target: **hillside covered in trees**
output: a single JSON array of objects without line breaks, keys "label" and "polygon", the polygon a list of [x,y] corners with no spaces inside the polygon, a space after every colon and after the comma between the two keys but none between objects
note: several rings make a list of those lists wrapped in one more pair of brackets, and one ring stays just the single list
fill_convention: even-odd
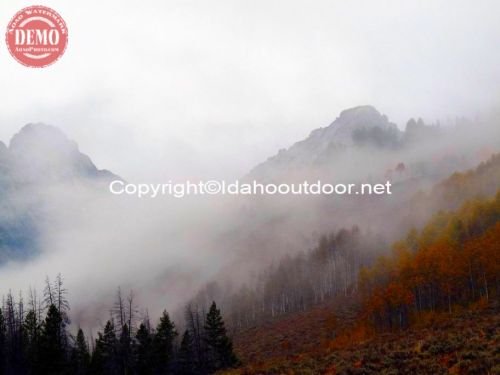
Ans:
[{"label": "hillside covered in trees", "polygon": [[484,374],[497,373],[500,368],[499,291],[500,262],[500,190],[494,198],[467,201],[457,212],[438,212],[421,231],[409,231],[405,239],[394,244],[391,255],[380,256],[371,267],[361,267],[355,288],[350,299],[334,300],[303,313],[291,314],[276,322],[264,325],[265,331],[259,328],[249,328],[236,335],[237,350],[248,363],[241,373],[281,373],[286,370],[295,373],[378,373],[382,372],[435,374],[449,372],[463,374]]},{"label": "hillside covered in trees", "polygon": [[[463,344],[448,344],[457,351],[464,351],[464,358],[455,352],[455,360],[447,362],[450,368],[456,364],[464,374],[480,362],[478,358],[487,359],[486,367],[478,367],[480,373],[489,373],[498,354],[480,351],[483,344],[498,346],[495,326],[498,321],[498,302],[500,193],[495,193],[500,185],[500,155],[493,155],[489,160],[468,171],[455,173],[427,192],[417,194],[408,205],[416,210],[411,218],[415,226],[403,239],[390,246],[381,237],[356,227],[338,230],[320,238],[316,247],[293,256],[286,256],[258,273],[250,282],[235,290],[213,283],[207,285],[193,300],[194,306],[205,306],[213,298],[219,301],[233,330],[237,352],[245,364],[243,373],[281,373],[290,367],[300,373],[316,373],[328,369],[325,352],[316,353],[316,349],[341,350],[369,339],[375,344],[365,346],[375,361],[377,351],[393,353],[396,357],[391,365],[378,364],[372,368],[390,370],[392,365],[403,366],[411,373],[419,359],[409,346],[414,345],[428,349],[424,363],[434,355],[432,331],[435,321],[451,320],[450,325],[438,325],[440,339],[446,343],[448,334]],[[378,339],[385,334],[400,342],[390,350]],[[469,326],[471,347],[465,346],[459,331]],[[354,370],[362,366],[334,357],[345,365],[337,368]],[[402,365],[397,357],[399,345],[409,350]],[[403,330],[414,332],[415,341],[404,342]],[[312,353],[318,357],[311,368],[304,358]],[[444,371],[443,365],[434,363],[429,373]],[[466,358],[468,350],[476,351],[471,365]],[[476,336],[484,330],[490,332],[486,341]],[[472,313],[479,325],[469,322]]]},{"label": "hillside covered in trees", "polygon": [[405,240],[397,243],[393,246],[393,255],[379,257],[374,266],[360,270],[359,288],[366,301],[365,309],[377,327],[393,327],[404,328],[412,318],[418,318],[418,312],[425,311],[446,310],[451,314],[453,306],[467,304],[484,298],[485,303],[498,297],[500,270],[500,190],[494,199],[468,201],[456,212],[440,212],[418,233],[412,230]]},{"label": "hillside covered in trees", "polygon": [[[231,326],[235,330],[245,328],[282,315],[306,310],[337,296],[350,296],[358,292],[358,276],[361,270],[364,275],[380,254],[385,256],[391,253],[391,245],[384,236],[355,227],[337,230],[320,237],[315,247],[294,255],[286,255],[268,266],[256,271],[252,277],[239,288],[215,282],[207,284],[193,299],[193,306],[207,307],[212,300],[217,300],[226,313]],[[452,214],[445,210],[458,209],[463,202],[481,197],[493,196],[500,185],[500,155],[497,154],[475,168],[464,172],[458,172],[443,180],[427,192],[421,192],[415,195],[408,205],[399,209],[408,215],[387,216],[387,225],[391,225],[412,228],[409,233],[409,238],[415,238],[419,229],[426,233],[442,233],[446,228],[439,226],[440,221]],[[486,213],[476,208],[478,217],[483,217]],[[433,212],[440,212],[436,218],[431,219]],[[387,274],[390,270],[381,270],[379,274]],[[396,218],[406,218],[396,223]]]}]

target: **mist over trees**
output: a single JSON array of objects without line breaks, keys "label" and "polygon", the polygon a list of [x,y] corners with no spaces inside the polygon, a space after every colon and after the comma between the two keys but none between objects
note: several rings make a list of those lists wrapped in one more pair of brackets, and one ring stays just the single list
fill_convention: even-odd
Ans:
[{"label": "mist over trees", "polygon": [[[316,247],[311,250],[293,256],[285,255],[269,266],[258,271],[251,280],[235,290],[226,284],[214,282],[207,284],[192,300],[193,305],[206,306],[214,299],[219,301],[227,315],[231,328],[242,329],[281,315],[305,310],[339,295],[347,296],[359,292],[359,284],[367,289],[367,269],[384,279],[395,272],[381,256],[389,256],[392,248],[383,237],[360,230],[356,225],[352,229],[342,229],[320,238]],[[476,225],[484,225],[488,219],[492,224],[499,218],[479,201],[470,200],[478,196],[491,196],[496,190],[500,173],[500,155],[496,154],[472,170],[456,173],[435,186],[428,194],[417,194],[409,204],[415,211],[412,216],[413,224],[425,220],[427,224],[415,226],[423,231],[420,237],[442,234],[449,230],[444,224],[455,214],[442,212],[429,219],[433,210],[456,208],[461,202],[470,201],[459,213],[468,218],[455,218],[456,231],[462,227],[463,232],[460,236],[471,235],[479,230]],[[424,259],[423,254],[429,251],[442,257],[433,259],[437,263],[441,262],[441,267],[447,267],[446,260],[450,263],[458,259],[449,253],[451,247],[440,244],[432,250],[422,250],[416,259]],[[414,252],[420,235],[416,229],[411,229],[407,238]],[[429,292],[427,287],[405,296],[417,295],[425,301],[424,294]],[[472,285],[482,284],[480,273],[475,276],[469,275]],[[433,285],[433,306],[442,299]],[[470,300],[475,300],[480,289],[485,294],[485,289],[472,288]],[[479,223],[467,229],[467,225],[472,225],[470,215]],[[484,257],[474,260],[470,260],[468,264],[489,259]],[[427,261],[429,270],[434,266],[429,258]],[[400,249],[403,245],[399,241],[395,246]],[[425,126],[419,122],[415,122],[416,127]],[[490,279],[488,285],[494,284],[498,282]],[[376,271],[369,267],[383,267]],[[450,296],[449,304],[456,301]],[[464,264],[463,258],[459,264]]]},{"label": "mist over trees", "polygon": [[[42,295],[31,289],[26,298],[21,294],[16,297],[10,292],[4,297],[0,311],[0,374],[207,374],[239,365],[229,334],[284,315],[307,310],[337,296],[362,296],[365,316],[379,329],[405,328],[420,312],[445,310],[452,311],[455,307],[477,301],[489,301],[498,297],[498,288],[500,193],[495,198],[488,200],[472,199],[456,212],[439,212],[422,229],[410,231],[405,240],[397,242],[385,257],[377,257],[390,249],[379,235],[364,231],[355,226],[349,229],[341,229],[321,237],[313,249],[294,255],[287,255],[258,272],[252,281],[235,290],[226,289],[216,283],[209,283],[183,310],[183,323],[181,331],[166,310],[156,323],[152,324],[147,314],[140,313],[133,293],[125,294],[118,288],[110,310],[110,317],[94,338],[78,326],[75,336],[69,328],[71,324],[68,292],[60,275],[52,282],[47,278]],[[454,175],[437,186],[428,198],[448,197],[445,203],[462,201],[475,193],[489,193],[492,187],[484,188],[498,176],[499,157],[495,156],[472,171]],[[225,323],[221,311],[225,313]]]},{"label": "mist over trees", "polygon": [[[67,291],[64,287],[62,276],[58,275],[53,284],[47,279],[43,297],[39,298],[35,291],[31,291],[27,305],[21,293],[17,299],[10,293],[4,298],[0,312],[0,374],[45,374],[49,375],[66,374],[92,375],[105,374],[194,374],[210,374],[219,370],[236,366],[239,362],[233,351],[232,342],[227,333],[221,313],[214,301],[206,315],[196,312],[197,326],[187,319],[181,342],[179,342],[177,329],[168,312],[164,310],[156,326],[152,326],[147,315],[139,318],[132,293],[124,300],[119,288],[109,319],[95,339],[86,337],[81,327],[74,336],[67,327],[70,323],[69,312],[70,308],[67,298]],[[186,319],[193,313],[188,306],[186,313]]]},{"label": "mist over trees", "polygon": [[[420,201],[416,209],[407,204],[414,193],[453,171],[476,163],[473,156],[478,148],[496,139],[485,131],[476,137],[468,135],[476,132],[473,125],[463,132],[457,128],[439,128],[418,119],[409,122],[405,132],[400,131],[375,109],[365,106],[348,110],[329,126],[313,131],[310,137],[290,148],[254,176],[261,177],[265,175],[280,180],[296,170],[299,179],[309,178],[308,172],[317,170],[322,180],[376,182],[389,177],[398,188],[398,193],[386,199],[375,199],[371,197],[318,197],[259,198],[218,200],[214,197],[206,206],[204,199],[173,202],[174,210],[170,201],[138,202],[103,197],[90,181],[102,175],[74,143],[54,128],[40,124],[28,126],[15,137],[17,153],[28,164],[12,164],[11,172],[21,177],[32,169],[34,174],[49,187],[34,194],[22,184],[7,195],[3,213],[7,222],[24,216],[9,214],[11,203],[24,202],[26,194],[31,198],[19,208],[38,226],[36,237],[22,219],[16,224],[22,231],[16,231],[0,222],[0,264],[3,261],[4,295],[10,287],[27,289],[30,282],[40,289],[45,273],[55,274],[61,270],[72,275],[73,309],[86,310],[84,296],[91,296],[93,306],[107,306],[102,301],[109,298],[110,288],[95,295],[91,291],[114,277],[116,284],[126,285],[130,272],[136,271],[137,281],[134,287],[156,312],[164,308],[158,301],[155,288],[148,287],[153,277],[157,277],[169,292],[168,308],[173,311],[181,306],[216,273],[234,278],[236,284],[242,281],[240,275],[255,271],[258,275],[274,259],[311,248],[311,233],[328,233],[333,229],[358,227],[387,237],[388,243],[427,219],[427,214],[414,216],[424,206]],[[20,233],[27,238],[39,241],[41,246],[27,246],[34,251],[44,251],[32,261],[15,262],[16,268],[4,262],[12,261],[9,242],[20,243],[16,236]],[[126,268],[107,267],[105,262],[93,262],[97,253],[113,260],[116,251],[127,254]],[[76,267],[82,261],[95,269],[95,278],[88,280],[83,267]],[[143,260],[136,250],[138,244],[148,248],[152,255]],[[397,134],[398,146],[374,146],[379,136],[381,142],[393,143],[392,133]],[[211,213],[215,208],[223,219],[215,226]],[[366,136],[361,143],[352,142],[357,130]],[[375,219],[380,215],[394,217],[393,223]],[[82,182],[90,183],[91,189],[73,189]],[[30,209],[40,209],[51,216],[50,220]],[[135,218],[152,216],[158,220],[140,220],[140,226]],[[94,320],[103,315],[103,310],[95,308]],[[187,293],[174,286],[181,284],[191,290]],[[175,284],[170,280],[180,278],[183,282]],[[180,213],[187,220],[176,220]],[[170,264],[181,265],[173,271]],[[171,230],[162,230],[166,222]],[[254,286],[252,281],[247,283],[250,290]],[[17,186],[6,183],[0,187]],[[53,256],[58,262],[48,261]],[[330,155],[331,147],[337,151]],[[48,162],[41,156],[50,157]],[[58,263],[65,265],[60,269]]]},{"label": "mist over trees", "polygon": [[251,282],[245,284],[234,292],[228,291],[223,284],[210,283],[193,298],[192,304],[199,306],[208,306],[210,300],[215,299],[219,301],[226,312],[232,328],[244,328],[270,318],[274,318],[284,314],[305,310],[338,295],[348,296],[355,292],[358,273],[361,267],[371,264],[379,250],[387,246],[382,239],[375,235],[362,232],[357,226],[350,229],[343,229],[321,237],[316,247],[306,252],[302,252],[294,256],[286,255],[277,262],[261,270]]},{"label": "mist over trees", "polygon": [[[409,122],[403,135],[390,126],[385,129],[359,127],[351,134],[357,149],[373,152],[373,147],[380,148],[390,161],[394,179],[402,190],[409,186],[408,201],[346,200],[341,203],[326,199],[317,207],[306,202],[287,211],[293,205],[274,206],[265,200],[245,211],[239,211],[229,219],[242,218],[238,225],[221,223],[222,233],[236,233],[237,238],[221,235],[199,243],[200,232],[190,232],[190,249],[202,244],[218,254],[237,248],[244,262],[256,260],[254,274],[246,279],[239,272],[246,267],[238,269],[231,263],[223,271],[246,284],[229,287],[223,282],[207,284],[191,301],[180,314],[170,315],[165,311],[154,323],[137,307],[133,293],[125,294],[119,288],[110,309],[110,315],[95,336],[78,327],[72,332],[68,294],[60,274],[53,283],[47,280],[42,295],[31,289],[27,295],[5,294],[0,311],[0,372],[7,374],[61,374],[70,372],[80,374],[161,374],[165,373],[206,374],[238,365],[229,337],[245,329],[285,315],[308,310],[337,296],[365,296],[365,310],[376,326],[381,328],[406,327],[416,312],[452,309],[454,305],[495,297],[498,289],[495,264],[498,239],[496,228],[486,228],[499,217],[480,203],[471,204],[467,210],[477,213],[475,220],[464,213],[451,221],[449,214],[440,214],[434,226],[420,228],[432,213],[441,208],[453,209],[462,202],[479,194],[490,195],[497,188],[500,174],[500,159],[497,155],[473,170],[454,174],[427,193],[414,193],[413,181],[435,174],[439,176],[452,166],[464,164],[460,156],[444,154],[441,171],[433,165],[434,158],[422,157],[423,163],[400,158],[396,150],[440,134],[440,128],[418,120]],[[376,261],[378,255],[390,251],[386,236],[376,229],[384,227],[402,233],[398,227],[420,229],[410,232],[407,243],[397,245],[398,256]],[[341,228],[321,237],[313,248],[297,253],[302,246],[296,238],[304,238],[312,222],[321,227],[316,230],[326,234],[330,228]],[[200,268],[215,260],[211,256],[201,254]],[[166,232],[160,244],[177,244]],[[241,251],[249,237],[252,253]],[[374,216],[379,221],[369,230],[365,229]],[[447,240],[433,238],[436,233],[446,234]],[[453,231],[441,223],[454,221]],[[129,240],[117,226],[121,241]],[[140,227],[141,244],[148,243]],[[319,139],[313,138],[312,150],[319,144]],[[169,254],[163,258],[166,263],[174,261]],[[271,254],[286,254],[277,256],[270,266]],[[359,154],[360,160],[366,161],[366,154]],[[248,210],[257,214],[248,219]],[[151,256],[149,262],[161,263]],[[163,287],[171,285],[162,278]],[[356,175],[363,175],[364,171],[355,171]],[[316,221],[317,212],[324,212]],[[338,212],[348,215],[336,217]],[[83,250],[99,251],[90,247]],[[328,205],[333,209],[322,211]]]}]

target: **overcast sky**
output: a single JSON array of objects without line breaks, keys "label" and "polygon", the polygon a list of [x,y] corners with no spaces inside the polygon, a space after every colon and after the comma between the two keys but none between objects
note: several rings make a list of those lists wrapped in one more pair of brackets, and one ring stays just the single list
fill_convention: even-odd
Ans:
[{"label": "overcast sky", "polygon": [[[308,135],[312,129],[330,124],[342,109],[361,104],[372,104],[402,127],[409,116],[420,116],[429,121],[457,115],[474,115],[488,110],[498,104],[500,96],[500,3],[496,1],[399,1],[274,1],[270,0],[184,1],[87,0],[83,1],[43,0],[42,4],[55,9],[66,21],[69,31],[69,44],[63,59],[46,69],[29,69],[16,62],[9,54],[3,40],[0,49],[0,80],[2,89],[0,111],[0,139],[5,142],[26,123],[39,121],[56,125],[78,142],[82,151],[90,155],[98,167],[110,169],[129,180],[224,178],[241,176],[257,163]],[[5,28],[14,13],[33,2],[10,0],[0,2],[0,27]]]}]

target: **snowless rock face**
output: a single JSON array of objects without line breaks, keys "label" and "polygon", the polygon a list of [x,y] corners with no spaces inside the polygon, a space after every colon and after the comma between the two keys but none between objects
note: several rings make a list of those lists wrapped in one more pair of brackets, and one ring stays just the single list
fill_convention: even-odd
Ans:
[{"label": "snowless rock face", "polygon": [[278,170],[288,169],[297,166],[306,167],[319,161],[326,161],[333,156],[335,150],[353,146],[354,142],[353,137],[353,133],[362,129],[379,128],[382,130],[387,130],[391,129],[397,132],[397,126],[389,121],[387,117],[378,112],[373,106],[360,106],[345,110],[341,112],[340,116],[327,127],[314,130],[305,140],[296,143],[286,150],[281,150],[277,155],[270,158],[265,162],[257,166],[249,175],[255,178],[271,175]]}]

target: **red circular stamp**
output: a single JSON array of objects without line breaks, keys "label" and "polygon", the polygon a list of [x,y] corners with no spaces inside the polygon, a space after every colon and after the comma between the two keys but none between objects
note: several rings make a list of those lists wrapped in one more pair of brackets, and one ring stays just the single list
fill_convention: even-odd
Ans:
[{"label": "red circular stamp", "polygon": [[47,7],[35,5],[25,8],[19,11],[11,20],[8,25],[6,35],[6,41],[10,54],[20,63],[28,67],[39,68],[49,66],[59,59],[64,54],[68,41],[68,30],[65,22],[57,12]]}]

